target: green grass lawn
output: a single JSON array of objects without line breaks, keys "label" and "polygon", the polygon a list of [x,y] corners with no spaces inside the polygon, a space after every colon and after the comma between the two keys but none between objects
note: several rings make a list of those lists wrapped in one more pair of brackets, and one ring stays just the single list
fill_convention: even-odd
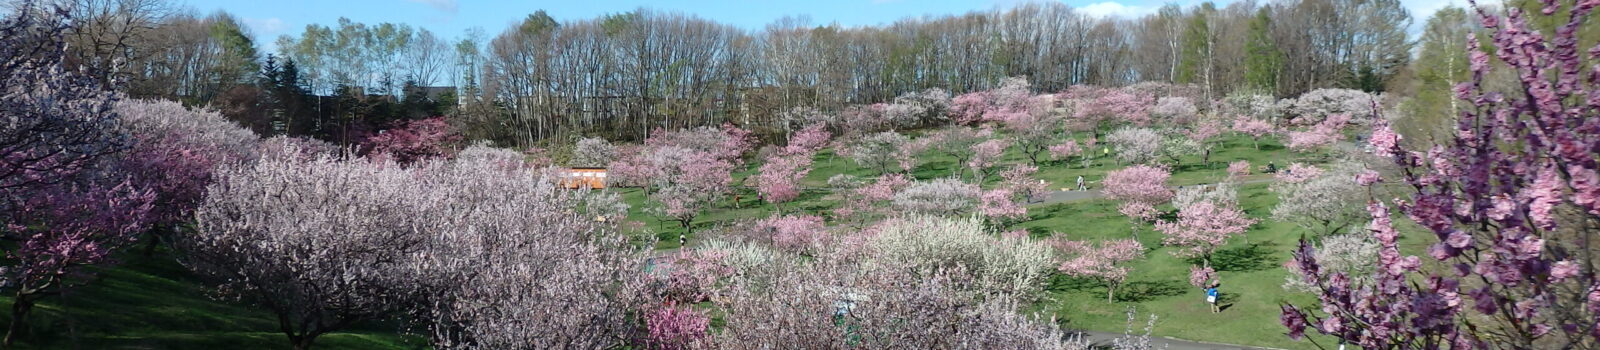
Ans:
[{"label": "green grass lawn", "polygon": [[[115,268],[104,269],[94,282],[67,294],[48,298],[40,303],[28,320],[31,330],[19,343],[19,348],[50,349],[284,349],[289,347],[286,337],[277,331],[277,318],[269,312],[240,303],[212,299],[205,287],[167,254],[159,253],[151,258],[132,253],[122,257],[125,263]],[[316,349],[422,349],[428,347],[425,338],[400,335],[399,325],[380,322],[362,325],[351,331],[323,335],[316,340]],[[0,306],[10,311],[11,297],[0,298]],[[9,312],[3,323],[9,326]]]}]

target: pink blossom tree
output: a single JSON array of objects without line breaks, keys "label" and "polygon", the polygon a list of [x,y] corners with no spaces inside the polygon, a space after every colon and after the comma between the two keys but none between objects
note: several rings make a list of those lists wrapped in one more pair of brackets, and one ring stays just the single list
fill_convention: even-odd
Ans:
[{"label": "pink blossom tree", "polygon": [[1003,121],[1005,128],[1018,151],[1029,159],[1032,165],[1037,166],[1041,157],[1054,145],[1058,142],[1062,123],[1061,116],[1054,112],[1055,101],[1053,95],[1039,95],[1030,100],[1027,112],[1011,116]]},{"label": "pink blossom tree", "polygon": [[[1455,348],[1579,348],[1592,346],[1598,339],[1593,327],[1600,319],[1600,283],[1592,266],[1594,249],[1585,248],[1598,232],[1592,224],[1600,215],[1600,177],[1594,150],[1600,147],[1600,102],[1593,98],[1595,68],[1589,64],[1600,53],[1581,45],[1578,32],[1591,20],[1594,3],[1548,1],[1538,13],[1513,7],[1504,12],[1478,9],[1482,24],[1493,32],[1493,50],[1483,50],[1475,37],[1467,37],[1471,80],[1456,86],[1454,93],[1464,104],[1454,134],[1428,151],[1406,149],[1395,132],[1381,121],[1375,126],[1371,143],[1378,155],[1391,158],[1401,171],[1394,181],[1408,187],[1408,199],[1394,202],[1398,210],[1433,235],[1425,254],[1435,262],[1424,263],[1420,257],[1403,255],[1389,205],[1372,200],[1367,208],[1373,222],[1367,228],[1379,245],[1372,282],[1359,286],[1341,274],[1325,274],[1315,247],[1304,241],[1293,259],[1309,285],[1317,286],[1317,306],[1283,305],[1281,319],[1292,337],[1300,337],[1309,328],[1362,347]],[[1517,78],[1514,85],[1490,84],[1488,78],[1498,68]],[[1554,31],[1540,32],[1532,21],[1553,21],[1557,26]]]},{"label": "pink blossom tree", "polygon": [[978,208],[978,212],[983,215],[994,220],[1019,220],[1026,217],[1027,213],[1027,209],[1018,203],[1016,197],[1020,197],[1012,189],[1006,188],[1001,188],[982,192]]},{"label": "pink blossom tree", "polygon": [[409,164],[423,159],[445,157],[455,150],[462,139],[460,133],[447,123],[443,117],[397,122],[393,127],[366,138],[363,142],[363,151],[371,155],[389,158],[403,164]]},{"label": "pink blossom tree", "polygon": [[1156,230],[1166,234],[1162,244],[1181,248],[1172,252],[1176,256],[1190,258],[1200,258],[1203,262],[1203,266],[1210,267],[1209,261],[1213,253],[1231,237],[1244,234],[1247,229],[1258,221],[1245,216],[1244,212],[1233,205],[1224,205],[1207,200],[1194,203],[1179,209],[1178,220],[1173,222],[1161,221],[1156,223]]},{"label": "pink blossom tree", "polygon": [[153,192],[136,188],[124,182],[116,184],[55,184],[31,193],[15,211],[0,215],[7,222],[6,237],[17,241],[17,247],[9,249],[6,255],[9,260],[4,270],[5,289],[12,289],[12,307],[11,324],[4,341],[6,345],[13,344],[26,328],[26,320],[39,300],[60,293],[84,282],[93,272],[89,267],[110,262],[110,253],[133,242],[139,233],[147,229],[155,197]]},{"label": "pink blossom tree", "polygon": [[1270,123],[1264,120],[1240,116],[1232,123],[1232,129],[1237,132],[1250,135],[1255,149],[1260,150],[1259,143],[1261,137],[1275,133],[1277,129]]},{"label": "pink blossom tree", "polygon": [[956,126],[938,130],[923,137],[929,141],[929,151],[953,158],[955,166],[951,166],[952,172],[949,176],[956,177],[963,176],[965,165],[974,155],[973,146],[986,140],[993,133],[991,129],[978,129]]},{"label": "pink blossom tree", "polygon": [[1039,168],[1023,164],[1017,164],[1000,173],[1002,179],[999,187],[1009,189],[1015,194],[1025,200],[1030,202],[1048,193],[1047,184],[1042,180],[1034,178],[1034,174],[1038,171]]},{"label": "pink blossom tree", "polygon": [[1289,131],[1287,137],[1288,141],[1286,146],[1298,152],[1312,152],[1339,141],[1342,137],[1341,132],[1348,125],[1351,118],[1349,114],[1337,114],[1327,117],[1307,130],[1303,131]]},{"label": "pink blossom tree", "polygon": [[757,188],[765,200],[777,207],[779,212],[783,212],[781,204],[796,199],[801,192],[799,183],[810,171],[812,161],[810,152],[786,156],[775,156],[769,159],[760,167],[759,172],[755,177],[757,182]]},{"label": "pink blossom tree", "polygon": [[119,96],[68,62],[65,16],[31,14],[48,11],[31,2],[23,2],[0,22],[0,224],[0,233],[7,242],[5,267],[0,269],[1,287],[12,294],[12,319],[3,345],[10,348],[25,331],[26,319],[39,299],[65,291],[87,279],[95,270],[86,267],[107,262],[112,251],[127,244],[147,228],[153,197],[151,190],[126,182],[119,170],[107,164],[130,146],[122,116],[113,109]]},{"label": "pink blossom tree", "polygon": [[826,125],[821,123],[814,123],[790,135],[787,145],[779,152],[784,155],[793,155],[805,153],[814,153],[827,145],[831,139],[832,135],[826,128]]},{"label": "pink blossom tree", "polygon": [[1064,162],[1072,157],[1083,155],[1084,152],[1083,147],[1080,147],[1079,143],[1074,140],[1068,140],[1060,144],[1051,146],[1048,149],[1051,159]]},{"label": "pink blossom tree", "polygon": [[1299,184],[1316,178],[1322,175],[1324,171],[1320,168],[1315,166],[1296,162],[1291,164],[1282,171],[1274,175],[1276,180],[1286,183],[1293,184]]},{"label": "pink blossom tree", "polygon": [[646,146],[652,148],[677,147],[710,154],[714,158],[732,164],[742,164],[742,156],[753,149],[755,145],[755,140],[751,132],[734,126],[730,124],[724,124],[721,128],[705,127],[673,131],[657,130],[645,142]]},{"label": "pink blossom tree", "polygon": [[732,182],[731,172],[733,165],[717,157],[715,153],[701,152],[683,148],[670,147],[656,150],[651,156],[650,162],[655,170],[652,184],[657,190],[650,196],[654,205],[648,208],[649,212],[676,220],[686,230],[692,230],[693,221],[708,207],[720,199],[727,193]]},{"label": "pink blossom tree", "polygon": [[770,240],[775,248],[786,251],[804,255],[813,255],[821,251],[831,240],[831,236],[826,230],[821,217],[815,216],[775,216],[754,223],[754,231]]},{"label": "pink blossom tree", "polygon": [[1029,84],[1026,79],[1014,77],[1005,80],[996,88],[991,90],[964,94],[955,98],[952,102],[951,110],[957,122],[963,124],[969,124],[983,122],[1002,122],[1029,114],[1031,94]]},{"label": "pink blossom tree", "polygon": [[894,199],[896,194],[911,183],[908,178],[900,174],[890,174],[880,176],[871,183],[852,189],[845,190],[845,203],[833,213],[842,217],[863,217],[874,214],[882,214],[887,211],[886,204]]},{"label": "pink blossom tree", "polygon": [[1161,124],[1171,126],[1185,126],[1195,121],[1194,119],[1198,116],[1199,110],[1192,100],[1186,97],[1173,96],[1175,97],[1161,97],[1157,99],[1155,105],[1150,108],[1149,115]]},{"label": "pink blossom tree", "polygon": [[414,235],[407,218],[412,200],[425,191],[411,173],[391,163],[374,163],[359,159],[346,162],[323,157],[312,160],[264,159],[252,165],[219,169],[217,181],[196,213],[198,232],[192,239],[181,241],[187,265],[234,296],[264,305],[286,325],[282,330],[296,349],[308,349],[319,335],[341,329],[353,322],[387,316],[399,310],[404,281],[400,275],[379,272],[401,269],[401,261],[417,252],[424,239]]},{"label": "pink blossom tree", "polygon": [[215,167],[251,160],[256,157],[258,138],[254,133],[229,121],[214,111],[188,109],[177,102],[125,100],[118,103],[114,110],[123,116],[122,124],[132,135],[136,142],[112,164],[120,173],[127,175],[132,186],[153,191],[156,200],[150,212],[152,229],[146,241],[151,249],[180,229],[181,224],[192,221],[194,208],[199,205],[211,180]]},{"label": "pink blossom tree", "polygon": [[991,139],[972,146],[972,158],[968,161],[966,165],[973,170],[976,181],[980,183],[982,182],[988,170],[996,166],[1004,154],[1006,148],[1010,145],[1010,141],[1006,139]]},{"label": "pink blossom tree", "polygon": [[1155,97],[1145,94],[1124,89],[1113,89],[1091,99],[1079,101],[1075,114],[1076,118],[1084,120],[1110,120],[1140,126],[1148,125],[1150,121],[1150,107],[1155,104]]},{"label": "pink blossom tree", "polygon": [[1120,201],[1119,212],[1130,219],[1130,233],[1136,236],[1139,223],[1153,220],[1158,214],[1155,206],[1168,202],[1173,198],[1174,192],[1165,185],[1171,174],[1164,168],[1141,165],[1137,165],[1107,173],[1106,177],[1103,181],[1103,194],[1109,199]]},{"label": "pink blossom tree", "polygon": [[1116,288],[1126,281],[1130,269],[1125,263],[1144,257],[1144,246],[1135,240],[1125,239],[1095,242],[1063,240],[1052,241],[1052,245],[1065,256],[1058,269],[1063,274],[1071,277],[1090,278],[1100,281],[1107,287],[1107,301],[1112,303]]},{"label": "pink blossom tree", "polygon": [[1212,267],[1208,266],[1203,267],[1199,266],[1191,266],[1189,280],[1192,286],[1199,288],[1205,288],[1209,287],[1211,283],[1217,279],[1216,271]]},{"label": "pink blossom tree", "polygon": [[1230,163],[1227,172],[1230,178],[1240,178],[1249,175],[1251,172],[1251,165],[1249,161],[1245,160],[1241,160]]}]

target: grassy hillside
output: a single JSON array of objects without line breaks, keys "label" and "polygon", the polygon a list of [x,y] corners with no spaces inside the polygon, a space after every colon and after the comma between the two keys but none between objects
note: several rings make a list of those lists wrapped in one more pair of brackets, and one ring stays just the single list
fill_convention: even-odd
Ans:
[{"label": "grassy hillside", "polygon": [[[277,331],[277,318],[270,313],[241,303],[213,299],[208,294],[206,288],[168,254],[160,253],[151,257],[135,254],[123,254],[123,265],[103,270],[93,282],[68,294],[43,300],[29,319],[30,331],[17,345],[24,349],[288,349],[286,337]],[[377,323],[361,325],[354,331],[329,334],[318,338],[316,346],[320,349],[420,349],[428,347],[424,338],[401,336],[398,325]],[[0,305],[10,310],[10,296],[0,299]],[[3,322],[9,326],[9,316]]]}]

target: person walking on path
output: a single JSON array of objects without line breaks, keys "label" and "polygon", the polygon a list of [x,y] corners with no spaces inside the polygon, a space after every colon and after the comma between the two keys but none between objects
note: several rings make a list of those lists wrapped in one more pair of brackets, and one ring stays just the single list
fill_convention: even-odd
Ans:
[{"label": "person walking on path", "polygon": [[1213,282],[1206,290],[1206,300],[1210,307],[1213,313],[1219,313],[1220,311],[1218,304],[1219,290],[1218,292],[1219,283]]},{"label": "person walking on path", "polygon": [[1085,178],[1081,175],[1079,175],[1076,180],[1077,186],[1077,190],[1080,191],[1086,191],[1087,189],[1086,185],[1085,184]]}]

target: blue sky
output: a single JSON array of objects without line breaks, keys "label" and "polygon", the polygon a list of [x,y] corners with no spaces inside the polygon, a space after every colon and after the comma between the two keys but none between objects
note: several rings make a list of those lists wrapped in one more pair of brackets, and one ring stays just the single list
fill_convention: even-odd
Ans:
[{"label": "blue sky", "polygon": [[[585,19],[605,14],[624,12],[642,7],[687,13],[757,31],[769,22],[787,15],[809,15],[813,24],[837,23],[847,26],[877,25],[908,17],[951,14],[1008,6],[1020,0],[807,0],[803,1],[747,0],[675,0],[653,1],[618,0],[537,0],[533,1],[497,0],[175,0],[180,4],[203,14],[223,9],[245,20],[263,49],[271,50],[277,37],[284,34],[297,35],[308,24],[333,25],[340,16],[364,23],[394,22],[426,28],[444,37],[455,38],[470,28],[481,28],[491,37],[532,12],[542,9],[559,20]],[[1187,6],[1200,0],[1045,0],[1061,1],[1090,13],[1103,16],[1137,16],[1152,12],[1164,3],[1173,2]],[[1460,4],[1463,0],[1402,0],[1411,11],[1419,24],[1434,10],[1452,2]]]}]

